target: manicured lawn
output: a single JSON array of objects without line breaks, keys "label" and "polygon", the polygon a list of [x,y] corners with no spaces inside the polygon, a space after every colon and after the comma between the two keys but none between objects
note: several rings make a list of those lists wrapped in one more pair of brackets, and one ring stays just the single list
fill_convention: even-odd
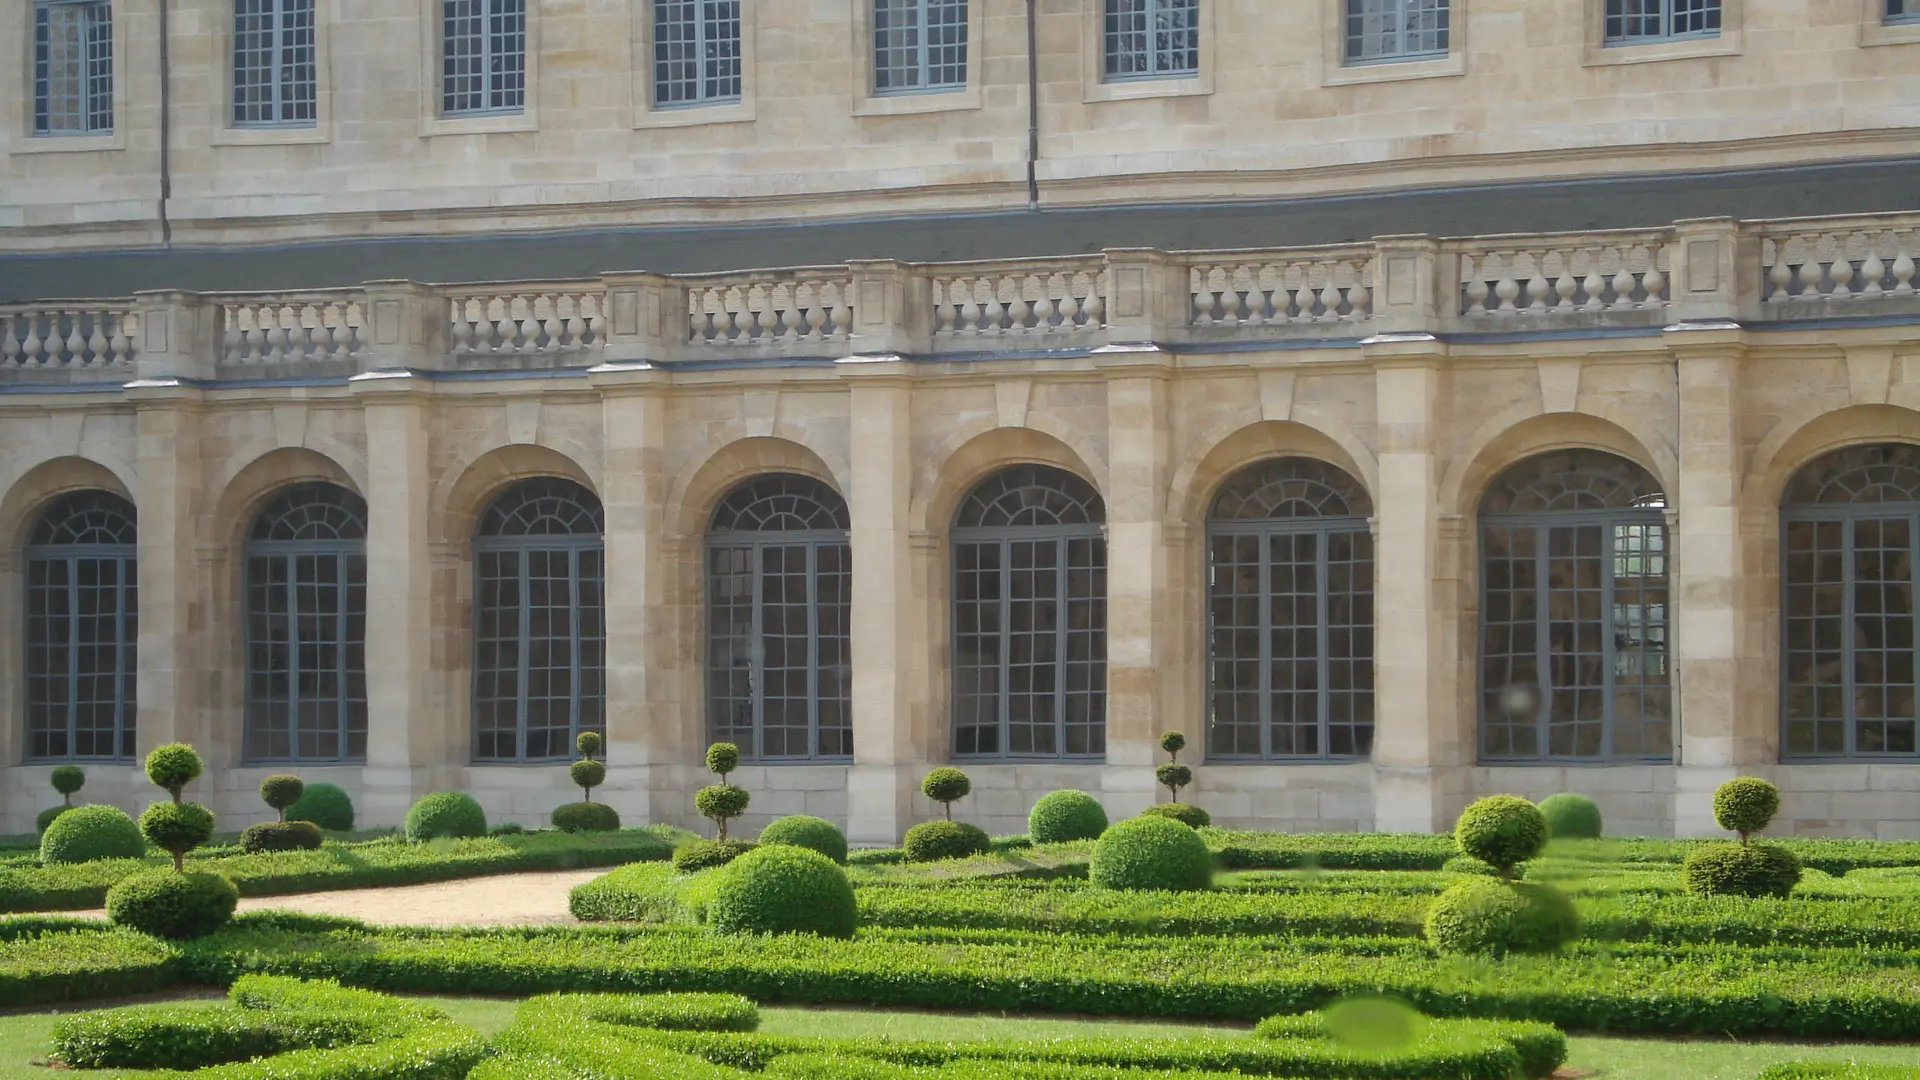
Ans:
[{"label": "manicured lawn", "polygon": [[1845,1045],[1704,1040],[1684,1041],[1574,1037],[1569,1039],[1569,1067],[1613,1080],[1750,1080],[1768,1065],[1789,1061],[1856,1061],[1861,1063],[1912,1065],[1920,1062],[1920,1044],[1896,1045]]}]

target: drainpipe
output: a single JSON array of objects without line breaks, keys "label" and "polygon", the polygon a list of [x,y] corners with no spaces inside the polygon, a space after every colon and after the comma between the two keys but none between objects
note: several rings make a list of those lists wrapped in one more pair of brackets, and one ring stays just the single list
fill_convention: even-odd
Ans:
[{"label": "drainpipe", "polygon": [[171,250],[171,227],[169,215],[169,203],[171,195],[170,142],[170,39],[169,21],[170,0],[159,0],[159,140],[160,188],[158,206],[158,215],[162,238],[162,250]]},{"label": "drainpipe", "polygon": [[1039,127],[1037,35],[1037,23],[1036,0],[1026,0],[1026,16],[1028,76],[1029,123],[1027,157],[1027,183],[1030,212],[1039,209],[1039,190],[1037,176],[1037,163],[1039,155]]}]

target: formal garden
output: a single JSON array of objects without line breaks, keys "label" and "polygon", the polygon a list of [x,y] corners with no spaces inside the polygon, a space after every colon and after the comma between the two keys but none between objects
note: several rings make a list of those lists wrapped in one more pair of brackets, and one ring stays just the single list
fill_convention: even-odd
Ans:
[{"label": "formal garden", "polygon": [[[137,820],[112,807],[82,804],[84,772],[58,769],[41,833],[0,853],[0,927],[0,1080],[78,1073],[103,1077],[199,1076],[224,1080],[738,1080],[755,1073],[788,1080],[1224,1080],[1227,1076],[1364,1080],[1502,1080],[1555,1077],[1920,1080],[1920,843],[1765,837],[1780,795],[1764,780],[1736,778],[1714,796],[1724,840],[1609,838],[1595,804],[1579,795],[1479,799],[1448,835],[1250,833],[1218,829],[1181,795],[1193,778],[1172,735],[1158,777],[1173,800],[1118,821],[1091,795],[1057,790],[1034,803],[1026,836],[990,837],[964,821],[970,781],[958,768],[932,769],[922,788],[943,810],[890,850],[853,850],[830,821],[780,817],[751,839],[738,834],[753,793],[730,782],[739,751],[716,743],[706,762],[717,779],[695,798],[712,836],[623,824],[592,792],[606,776],[591,734],[570,770],[583,795],[536,830],[491,823],[467,794],[441,791],[417,802],[400,831],[356,832],[345,793],[289,775],[262,783],[261,821],[236,837],[215,836],[213,814],[190,799],[202,763],[189,746],[161,746],[145,762],[156,798]],[[568,925],[427,927],[271,910],[236,911],[240,898],[442,882],[491,875],[606,867],[571,891]]]}]

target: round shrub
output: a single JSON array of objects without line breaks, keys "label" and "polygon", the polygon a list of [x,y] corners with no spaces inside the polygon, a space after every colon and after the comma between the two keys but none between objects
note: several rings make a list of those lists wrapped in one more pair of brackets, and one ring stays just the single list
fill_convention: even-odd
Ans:
[{"label": "round shrub", "polygon": [[1192,771],[1189,766],[1171,763],[1156,766],[1155,775],[1158,784],[1169,788],[1177,793],[1178,789],[1189,785],[1192,780]]},{"label": "round shrub", "polygon": [[951,803],[967,796],[971,789],[970,778],[962,770],[951,767],[940,767],[929,771],[923,779],[922,790],[929,799],[946,804],[949,818],[951,813]]},{"label": "round shrub", "polygon": [[149,804],[139,820],[139,829],[148,842],[174,856],[176,869],[180,868],[185,853],[205,843],[212,836],[215,826],[215,815],[207,808],[196,803],[157,802]]},{"label": "round shrub", "polygon": [[129,816],[116,807],[97,804],[72,808],[49,824],[42,837],[41,860],[47,863],[75,863],[101,859],[138,858],[146,854],[147,846],[139,828]]},{"label": "round shrub", "polygon": [[1428,911],[1424,925],[1428,941],[1440,952],[1467,954],[1545,953],[1555,951],[1579,935],[1580,920],[1571,900],[1561,892],[1544,885],[1477,878],[1454,885],[1438,896]]},{"label": "round shrub", "polygon": [[713,840],[693,840],[682,844],[675,849],[672,856],[672,863],[676,869],[684,873],[691,873],[728,864],[743,855],[756,849],[758,845],[752,841],[737,839],[717,839]]},{"label": "round shrub", "polygon": [[1089,878],[1095,886],[1109,889],[1201,891],[1210,887],[1213,867],[1211,854],[1194,829],[1166,817],[1141,817],[1125,820],[1109,828],[1094,845],[1089,866]]},{"label": "round shrub", "polygon": [[854,934],[856,907],[853,890],[844,871],[828,857],[808,849],[781,844],[762,846],[733,861],[723,871],[708,907],[708,923],[721,933],[813,933],[824,937],[849,938]]},{"label": "round shrub", "polygon": [[74,808],[65,804],[51,807],[40,812],[36,817],[36,833],[43,834],[56,818]]},{"label": "round shrub", "polygon": [[1498,876],[1498,871],[1482,861],[1466,856],[1454,856],[1446,861],[1441,868],[1442,872],[1480,876]]},{"label": "round shrub", "polygon": [[330,783],[319,782],[305,785],[304,793],[286,812],[286,820],[298,820],[311,822],[325,831],[347,831],[353,829],[354,811],[351,799],[343,789]]},{"label": "round shrub", "polygon": [[197,938],[212,933],[231,919],[239,897],[235,885],[223,876],[211,873],[180,873],[164,868],[130,875],[114,885],[106,895],[106,909],[111,922],[157,937],[181,940]]},{"label": "round shrub", "polygon": [[145,760],[145,772],[151,782],[171,793],[177,802],[183,788],[202,773],[204,766],[201,758],[191,746],[183,743],[173,743],[156,747]]},{"label": "round shrub", "polygon": [[576,738],[576,749],[583,757],[590,758],[599,753],[603,746],[603,738],[599,733],[591,731],[582,731]]},{"label": "round shrub", "polygon": [[310,822],[300,821],[277,821],[254,824],[242,832],[240,839],[241,848],[248,853],[299,850],[315,850],[321,847],[323,838],[319,827]]},{"label": "round shrub", "polygon": [[50,773],[49,780],[54,789],[63,796],[70,796],[80,790],[85,785],[85,772],[78,766],[69,764],[55,767]]},{"label": "round shrub", "polygon": [[1704,845],[1688,853],[1683,868],[1683,882],[1688,892],[1704,896],[1787,897],[1800,880],[1802,869],[1798,859],[1786,849],[1770,844],[1727,844]]},{"label": "round shrub", "polygon": [[1210,814],[1202,808],[1189,804],[1165,803],[1151,805],[1141,812],[1141,817],[1159,817],[1174,820],[1195,829],[1211,826]]},{"label": "round shrub", "polygon": [[427,795],[413,805],[406,816],[404,829],[407,840],[416,843],[435,838],[460,838],[485,836],[487,829],[484,811],[474,799],[463,792],[443,791]]},{"label": "round shrub", "polygon": [[986,854],[990,849],[990,839],[984,831],[970,824],[943,819],[916,824],[905,833],[903,844],[905,859],[910,862],[928,862]]},{"label": "round shrub", "polygon": [[282,821],[286,820],[286,811],[300,800],[304,792],[305,784],[298,776],[290,774],[273,774],[262,780],[259,790],[262,800],[271,808],[277,811]]},{"label": "round shrub", "polygon": [[1100,803],[1089,794],[1077,790],[1065,789],[1051,792],[1040,799],[1031,810],[1028,821],[1030,838],[1036,843],[1051,843],[1095,839],[1108,827],[1108,817]]},{"label": "round shrub", "polygon": [[1602,834],[1602,816],[1597,804],[1585,796],[1569,793],[1560,793],[1549,796],[1538,804],[1538,808],[1546,823],[1549,839],[1598,839]]},{"label": "round shrub", "polygon": [[1186,739],[1182,733],[1175,731],[1170,731],[1162,734],[1159,738],[1159,744],[1162,750],[1173,756],[1186,747]]},{"label": "round shrub", "polygon": [[1500,795],[1483,798],[1470,805],[1457,821],[1454,832],[1455,844],[1462,853],[1495,867],[1504,876],[1510,876],[1514,866],[1538,854],[1547,839],[1547,824],[1539,808],[1527,800],[1514,796]]},{"label": "round shrub", "polygon": [[602,784],[606,777],[606,766],[598,761],[583,758],[572,763],[569,768],[570,777],[577,786],[589,790]]},{"label": "round shrub", "polygon": [[1764,830],[1779,809],[1780,792],[1773,784],[1755,777],[1737,777],[1719,786],[1714,793],[1713,806],[1715,818],[1721,827],[1739,834],[1744,843],[1751,834]]},{"label": "round shrub", "polygon": [[718,742],[711,745],[706,752],[705,763],[708,771],[723,776],[737,769],[740,761],[740,752],[736,744],[724,742]]},{"label": "round shrub", "polygon": [[806,815],[789,815],[776,819],[763,829],[759,838],[759,845],[785,844],[812,850],[841,865],[847,862],[848,846],[844,834],[831,822],[818,817]]},{"label": "round shrub", "polygon": [[621,827],[618,812],[605,803],[575,802],[556,807],[551,816],[552,826],[565,832],[615,832]]}]

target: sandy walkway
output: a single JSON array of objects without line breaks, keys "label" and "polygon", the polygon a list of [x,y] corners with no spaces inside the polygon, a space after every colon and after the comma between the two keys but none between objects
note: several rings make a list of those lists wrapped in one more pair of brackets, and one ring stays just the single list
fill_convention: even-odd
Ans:
[{"label": "sandy walkway", "polygon": [[[575,922],[568,909],[568,894],[573,887],[607,873],[607,869],[502,875],[425,885],[241,898],[238,910],[278,909],[355,917],[377,924],[440,926],[532,925]],[[103,909],[57,913],[82,917],[105,917]]]}]

